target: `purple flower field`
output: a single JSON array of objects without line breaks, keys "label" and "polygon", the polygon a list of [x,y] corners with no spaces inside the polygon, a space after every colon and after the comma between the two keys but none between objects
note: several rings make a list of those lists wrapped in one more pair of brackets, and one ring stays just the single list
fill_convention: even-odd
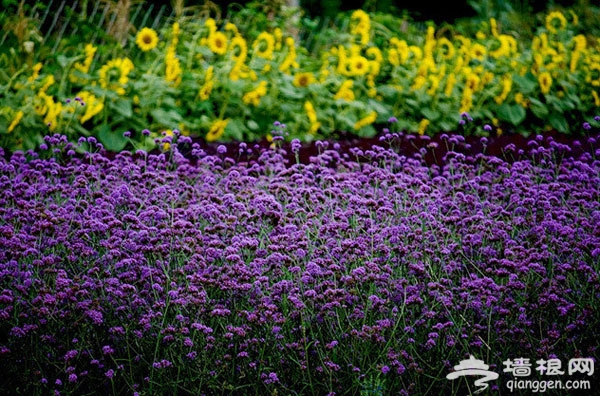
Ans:
[{"label": "purple flower field", "polygon": [[[243,142],[236,153],[224,148],[210,156],[183,136],[171,143],[171,151],[162,154],[120,153],[109,159],[93,140],[82,142],[92,151],[81,154],[62,136],[53,136],[39,152],[0,154],[0,394],[45,395],[205,395],[220,394],[292,395],[388,395],[465,394],[468,383],[445,379],[459,361],[473,354],[501,373],[488,394],[504,394],[502,361],[508,358],[598,357],[600,238],[600,142],[590,136],[576,145],[583,154],[572,157],[572,147],[541,136],[530,139],[528,153],[506,146],[503,156],[463,155],[460,135],[441,139],[450,148],[441,165],[425,165],[422,155],[406,156],[396,150],[393,136],[368,150],[343,154],[323,143],[309,164],[286,162],[282,146],[250,152]],[[177,147],[191,151],[190,159],[180,154]]]}]

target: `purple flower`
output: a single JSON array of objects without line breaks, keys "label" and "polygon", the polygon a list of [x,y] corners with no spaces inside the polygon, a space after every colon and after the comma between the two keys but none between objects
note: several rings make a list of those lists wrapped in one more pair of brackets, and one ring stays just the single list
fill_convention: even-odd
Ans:
[{"label": "purple flower", "polygon": [[114,377],[114,373],[115,373],[113,369],[109,369],[109,370],[105,372],[105,376],[108,378],[112,379]]},{"label": "purple flower", "polygon": [[222,155],[226,153],[227,151],[227,149],[225,145],[219,145],[217,148],[217,152]]},{"label": "purple flower", "polygon": [[590,130],[592,127],[590,123],[588,122],[584,122],[583,125],[583,129],[588,130]]},{"label": "purple flower", "polygon": [[74,358],[78,355],[78,351],[76,350],[71,350],[67,352],[64,357],[65,361],[66,361],[70,360]]},{"label": "purple flower", "polygon": [[299,139],[293,139],[291,142],[291,148],[292,152],[297,153],[298,153],[302,145]]},{"label": "purple flower", "polygon": [[170,367],[174,364],[168,360],[164,360],[164,359],[159,362],[155,362],[153,363],[153,367],[157,369],[161,369],[165,368]]},{"label": "purple flower", "polygon": [[129,131],[125,131],[123,134],[123,136],[128,138],[131,137],[131,132]]},{"label": "purple flower", "polygon": [[388,119],[388,123],[397,123],[398,121],[399,120],[395,117],[393,116]]},{"label": "purple flower", "polygon": [[279,379],[276,373],[272,372],[267,375],[266,373],[261,374],[261,378],[265,384],[269,384],[279,382]]},{"label": "purple flower", "polygon": [[90,310],[86,312],[86,313],[89,318],[92,319],[93,323],[98,325],[103,323],[103,315],[101,312],[94,310]]},{"label": "purple flower", "polygon": [[389,366],[385,365],[381,368],[381,372],[384,374],[385,374],[389,373],[390,369]]},{"label": "purple flower", "polygon": [[330,342],[331,343],[326,344],[326,348],[328,349],[332,349],[336,347],[338,345],[338,341],[334,340]]}]

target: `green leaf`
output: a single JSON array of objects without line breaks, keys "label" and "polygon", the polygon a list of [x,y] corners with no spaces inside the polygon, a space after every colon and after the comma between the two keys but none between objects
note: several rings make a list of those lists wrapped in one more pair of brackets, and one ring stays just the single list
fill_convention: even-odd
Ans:
[{"label": "green leaf", "polygon": [[526,95],[532,92],[536,89],[538,83],[534,75],[529,72],[523,76],[519,75],[513,75],[513,83],[518,87],[518,91],[525,95]]},{"label": "green leaf", "polygon": [[398,95],[399,92],[398,89],[392,86],[388,85],[382,85],[377,88],[379,93],[386,99],[395,99]]},{"label": "green leaf", "polygon": [[536,99],[531,99],[530,102],[531,104],[530,109],[535,116],[540,119],[544,119],[548,116],[549,112],[549,111],[546,105],[542,102]]},{"label": "green leaf", "polygon": [[63,69],[66,68],[69,63],[69,58],[63,55],[58,55],[57,57],[57,61],[59,64]]},{"label": "green leaf", "polygon": [[339,127],[344,130],[353,129],[353,127],[356,122],[356,120],[351,118],[346,115],[341,115],[337,118],[340,124],[338,124]]},{"label": "green leaf", "polygon": [[421,112],[424,117],[431,121],[434,121],[438,119],[441,115],[441,114],[437,109],[428,107],[424,107],[426,108],[421,109]]},{"label": "green leaf", "polygon": [[450,131],[456,127],[455,123],[453,122],[446,121],[442,121],[438,124],[440,125],[440,130],[443,131]]},{"label": "green leaf", "polygon": [[166,111],[161,108],[157,108],[150,112],[155,122],[159,123],[166,127],[176,127],[182,119],[181,115],[174,110],[170,110]]},{"label": "green leaf", "polygon": [[519,125],[526,117],[526,112],[524,108],[517,104],[511,105],[506,103],[499,106],[498,111],[498,118],[501,120],[506,121],[510,123],[515,126]]},{"label": "green leaf", "polygon": [[98,129],[97,135],[99,139],[104,146],[106,150],[115,152],[119,152],[123,150],[128,141],[123,135],[124,134],[113,131],[109,125],[103,123]]},{"label": "green leaf", "polygon": [[418,102],[416,100],[412,99],[407,99],[406,101],[406,105],[411,109],[418,109],[420,106]]},{"label": "green leaf", "polygon": [[131,101],[124,99],[120,99],[115,102],[115,110],[121,115],[126,118],[131,118],[133,115],[132,105]]},{"label": "green leaf", "polygon": [[548,121],[551,126],[558,131],[561,132],[565,133],[570,131],[569,124],[566,118],[561,114],[557,113],[553,113],[548,117]]},{"label": "green leaf", "polygon": [[296,100],[304,99],[304,94],[302,91],[294,89],[290,89],[289,87],[280,87],[280,91],[281,95],[287,99],[298,99]]},{"label": "green leaf", "polygon": [[362,137],[372,137],[376,135],[377,133],[376,129],[371,125],[369,125],[362,128],[357,131],[357,134]]},{"label": "green leaf", "polygon": [[379,101],[377,101],[373,99],[369,99],[367,103],[368,103],[368,107],[372,109],[376,112],[377,112],[378,116],[382,116],[386,118],[387,119],[390,115],[390,111],[388,107],[384,105]]},{"label": "green leaf", "polygon": [[252,120],[248,120],[247,123],[248,128],[253,131],[255,131],[259,130],[260,126],[259,125],[256,121]]},{"label": "green leaf", "polygon": [[237,119],[232,119],[227,125],[225,129],[225,136],[234,140],[239,141],[244,141],[244,133],[248,131],[248,130],[241,120]]}]

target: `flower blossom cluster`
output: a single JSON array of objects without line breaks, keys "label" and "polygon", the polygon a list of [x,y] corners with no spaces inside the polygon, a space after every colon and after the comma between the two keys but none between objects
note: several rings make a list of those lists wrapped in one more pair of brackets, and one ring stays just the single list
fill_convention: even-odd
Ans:
[{"label": "flower blossom cluster", "polygon": [[310,394],[355,394],[378,382],[391,394],[418,395],[432,389],[448,395],[447,380],[430,380],[468,354],[487,353],[498,364],[508,356],[596,356],[599,317],[594,305],[600,293],[600,155],[594,137],[578,144],[587,148],[582,156],[570,156],[571,147],[542,137],[531,139],[528,153],[518,153],[506,146],[505,157],[463,154],[459,137],[446,137],[451,149],[439,165],[426,166],[423,161],[381,146],[346,155],[322,142],[322,151],[307,164],[285,162],[281,146],[253,151],[244,143],[238,152],[223,150],[212,156],[193,146],[193,161],[178,154],[177,147],[191,144],[189,139],[170,137],[171,154],[121,153],[109,159],[100,148],[82,156],[75,155],[62,136],[47,137],[45,151],[0,155],[0,370],[7,381],[0,384],[0,394],[87,394],[101,389],[120,394],[208,394],[252,388],[270,394],[310,389]]}]

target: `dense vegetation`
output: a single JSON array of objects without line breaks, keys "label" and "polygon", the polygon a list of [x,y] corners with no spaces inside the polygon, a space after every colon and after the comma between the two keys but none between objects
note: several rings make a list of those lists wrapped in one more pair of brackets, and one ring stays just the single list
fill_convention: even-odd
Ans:
[{"label": "dense vegetation", "polygon": [[[55,8],[4,1],[0,60],[0,394],[21,395],[439,395],[460,396],[475,392],[474,377],[451,380],[462,360],[482,359],[497,376],[483,394],[531,394],[532,388],[513,391],[505,361],[523,358],[535,362],[530,379],[544,383],[549,377],[538,367],[580,358],[593,365],[598,358],[600,243],[600,29],[598,8],[583,2],[568,8],[551,7],[536,14],[518,14],[512,2],[470,2],[478,16],[451,24],[415,21],[409,14],[375,12],[370,6],[316,19],[270,1],[222,10],[209,1],[193,8],[174,1],[170,8],[126,1],[87,2]],[[573,372],[565,376],[594,393],[597,373]]]},{"label": "dense vegetation", "polygon": [[[514,30],[506,17],[481,20],[474,26],[465,22],[457,27],[413,24],[408,17],[400,18],[357,10],[340,16],[335,24],[316,31],[304,29],[311,21],[300,21],[295,10],[283,9],[276,15],[262,14],[258,8],[244,9],[215,20],[206,9],[189,10],[151,23],[147,13],[136,28],[113,15],[108,37],[102,37],[88,26],[69,36],[65,23],[55,40],[44,40],[34,28],[36,21],[23,16],[9,21],[4,47],[12,45],[0,59],[3,106],[0,111],[0,144],[7,149],[37,148],[46,132],[61,132],[74,142],[80,135],[97,137],[112,152],[128,147],[150,149],[165,130],[170,135],[175,128],[186,135],[212,141],[255,141],[270,136],[271,123],[276,119],[287,125],[286,139],[300,138],[303,142],[333,136],[342,131],[370,137],[392,117],[397,118],[399,130],[431,135],[442,131],[460,131],[464,134],[489,135],[509,130],[528,135],[531,131],[552,129],[571,134],[580,134],[582,122],[592,122],[600,104],[600,49],[595,31],[586,29],[599,16],[598,8],[588,7],[579,15],[571,10],[552,10],[538,16],[530,38]],[[463,113],[468,113],[478,127],[466,131],[459,125]],[[483,130],[484,123],[492,126],[492,131]]]}]

